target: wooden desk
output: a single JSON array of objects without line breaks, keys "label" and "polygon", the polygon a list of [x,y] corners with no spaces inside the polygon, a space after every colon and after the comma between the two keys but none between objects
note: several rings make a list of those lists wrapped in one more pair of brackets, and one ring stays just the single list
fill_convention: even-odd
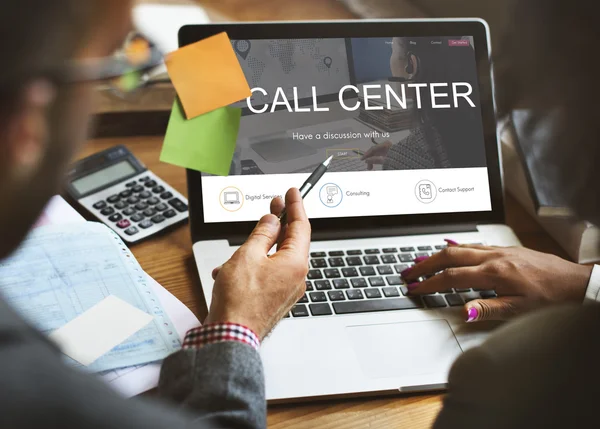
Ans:
[{"label": "wooden desk", "polygon": [[[388,428],[429,428],[440,408],[442,395],[406,395],[379,399],[359,399],[330,401],[306,404],[281,405],[270,407],[268,417],[269,427],[274,429],[289,428],[343,428],[354,429],[370,427],[379,429]],[[154,239],[132,246],[131,249],[145,271],[165,287],[198,315],[201,321],[206,316],[206,309],[203,302],[197,271],[193,260],[189,227],[185,225]],[[90,141],[83,150],[81,156],[86,156],[118,144],[124,144],[154,172],[183,194],[187,195],[185,172],[182,168],[158,162],[162,138],[146,138],[108,139]],[[510,196],[507,200],[507,216],[509,225],[514,229],[524,245],[541,251],[553,253],[565,257],[561,249]]]}]

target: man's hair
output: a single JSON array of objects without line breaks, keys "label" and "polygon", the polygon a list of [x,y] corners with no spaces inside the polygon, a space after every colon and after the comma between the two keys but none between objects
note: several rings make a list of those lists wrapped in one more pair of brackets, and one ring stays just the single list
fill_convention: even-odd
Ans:
[{"label": "man's hair", "polygon": [[79,47],[90,24],[90,20],[97,2],[96,0],[1,0],[0,5],[0,57],[2,64],[0,71],[0,110],[9,109],[23,85],[34,78],[49,75],[60,69]]},{"label": "man's hair", "polygon": [[529,126],[534,126],[551,112],[557,112],[560,119],[555,127],[555,132],[544,152],[553,154],[553,159],[546,166],[549,174],[557,177],[556,189],[584,219],[600,224],[600,180],[598,169],[600,162],[600,110],[598,104],[600,97],[600,27],[596,21],[600,13],[600,2],[585,0],[514,0],[512,18],[505,31],[495,61],[496,88],[499,113],[502,117],[518,107],[532,107],[534,116]]}]

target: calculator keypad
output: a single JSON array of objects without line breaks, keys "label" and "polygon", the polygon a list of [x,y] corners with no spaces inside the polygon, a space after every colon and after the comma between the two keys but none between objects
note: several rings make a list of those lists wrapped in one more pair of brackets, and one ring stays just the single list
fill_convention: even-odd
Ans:
[{"label": "calculator keypad", "polygon": [[138,233],[139,231],[137,227],[133,226],[125,230],[125,233],[128,235],[134,235]]},{"label": "calculator keypad", "polygon": [[153,222],[157,224],[163,222],[165,219],[165,217],[159,214],[151,218],[152,222]]},{"label": "calculator keypad", "polygon": [[145,220],[140,223],[139,224],[140,227],[145,229],[149,228],[153,226],[153,223],[149,220]]},{"label": "calculator keypad", "polygon": [[107,216],[111,215],[115,212],[113,208],[111,207],[107,207],[103,209],[102,208],[101,213],[102,215]]},{"label": "calculator keypad", "polygon": [[158,184],[156,180],[146,176],[126,183],[119,192],[111,195],[105,200],[100,200],[93,203],[92,207],[97,210],[118,228],[122,230],[127,236],[134,236],[140,233],[140,229],[144,230],[159,224],[188,210],[188,206],[164,187]]},{"label": "calculator keypad", "polygon": [[130,221],[126,219],[123,219],[117,223],[117,225],[119,228],[124,229],[130,227],[131,225]]},{"label": "calculator keypad", "polygon": [[169,200],[169,204],[178,211],[180,212],[184,212],[187,211],[188,207],[186,204],[185,204],[180,200],[176,198],[172,198],[174,199]]}]

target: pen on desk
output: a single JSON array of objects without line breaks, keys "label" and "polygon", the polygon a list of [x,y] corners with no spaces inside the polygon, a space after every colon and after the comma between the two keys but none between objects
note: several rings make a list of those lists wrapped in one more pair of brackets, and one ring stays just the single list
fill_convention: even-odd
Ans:
[{"label": "pen on desk", "polygon": [[[321,164],[320,164],[299,189],[302,199],[304,199],[309,192],[315,187],[318,182],[326,172],[330,163],[333,158],[333,155]],[[279,217],[281,224],[284,225],[287,220],[287,212],[284,207]]]}]

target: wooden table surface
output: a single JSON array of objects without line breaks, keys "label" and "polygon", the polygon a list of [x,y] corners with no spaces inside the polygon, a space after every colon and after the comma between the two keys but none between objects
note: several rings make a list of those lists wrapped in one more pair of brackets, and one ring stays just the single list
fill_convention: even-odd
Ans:
[{"label": "wooden table surface", "polygon": [[[371,427],[379,429],[390,428],[404,428],[417,429],[430,427],[441,406],[442,395],[405,395],[375,399],[369,398],[335,400],[302,404],[280,405],[270,407],[268,417],[269,427],[274,429],[291,428],[341,428],[354,429]],[[130,247],[145,271],[196,313],[202,321],[206,312],[195,264],[193,260],[190,233],[187,225],[182,225],[161,236]],[[119,144],[124,144],[151,170],[187,197],[186,177],[184,169],[160,162],[159,157],[162,139],[158,137],[103,139],[89,141],[80,155],[86,156]],[[507,223],[514,229],[524,245],[541,251],[553,253],[565,257],[561,249],[518,204],[513,198],[507,197]]]}]

